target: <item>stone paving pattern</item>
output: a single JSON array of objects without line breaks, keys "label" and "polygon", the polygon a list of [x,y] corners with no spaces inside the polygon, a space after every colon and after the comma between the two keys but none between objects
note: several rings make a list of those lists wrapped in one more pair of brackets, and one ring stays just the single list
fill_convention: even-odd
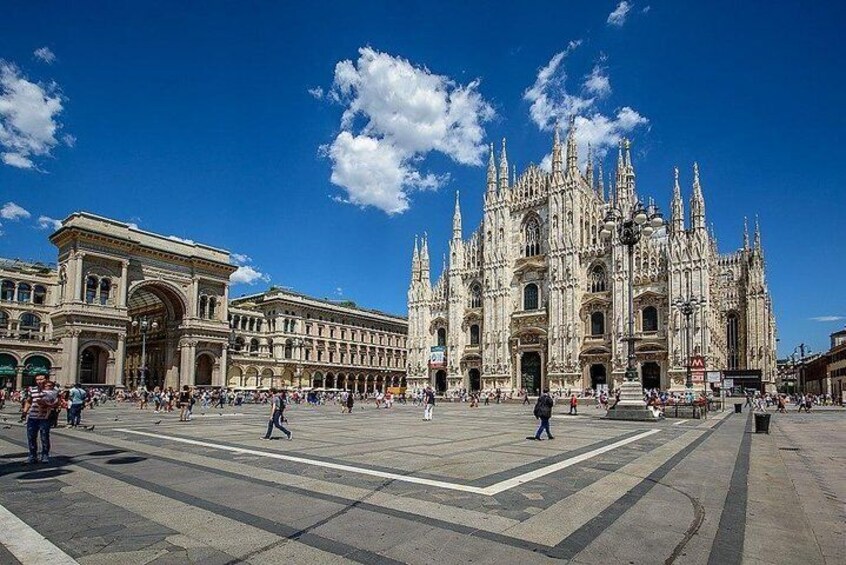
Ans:
[{"label": "stone paving pattern", "polygon": [[[94,430],[54,430],[51,465],[25,465],[25,433],[9,405],[0,432],[0,503],[80,563],[412,563],[496,563],[566,561],[574,563],[842,563],[846,533],[845,411],[834,409],[805,414],[773,415],[772,435],[752,435],[750,414],[724,413],[706,421],[669,421],[647,424],[604,421],[590,408],[577,418],[557,414],[552,423],[555,441],[526,441],[536,426],[530,407],[511,404],[470,409],[466,404],[438,404],[433,422],[423,422],[421,409],[403,404],[388,410],[359,405],[351,416],[334,406],[294,406],[287,412],[295,441],[262,441],[268,407],[252,406],[198,411],[193,422],[178,423],[178,414],[156,414],[126,406],[107,406],[84,412],[85,423]],[[651,429],[660,432],[492,496],[437,487],[173,441],[176,437],[483,488]],[[16,559],[0,546],[0,563],[16,563]],[[150,433],[160,437],[139,436],[122,430]]]}]

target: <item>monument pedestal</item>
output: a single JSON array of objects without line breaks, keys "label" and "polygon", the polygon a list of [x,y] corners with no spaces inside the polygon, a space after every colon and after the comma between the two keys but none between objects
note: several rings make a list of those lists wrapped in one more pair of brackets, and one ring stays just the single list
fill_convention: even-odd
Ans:
[{"label": "monument pedestal", "polygon": [[640,381],[626,381],[621,385],[620,400],[613,408],[608,410],[605,418],[615,420],[642,421],[654,421],[658,419],[647,406],[643,398],[643,391]]}]

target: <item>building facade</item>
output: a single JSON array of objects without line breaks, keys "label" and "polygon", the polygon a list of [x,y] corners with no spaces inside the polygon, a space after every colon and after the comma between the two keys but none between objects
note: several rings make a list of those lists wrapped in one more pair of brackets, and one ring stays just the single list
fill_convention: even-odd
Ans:
[{"label": "building facade", "polygon": [[256,386],[333,388],[363,392],[386,391],[389,386],[405,386],[407,320],[376,311],[358,308],[353,302],[322,300],[280,289],[272,289],[266,292],[231,300],[229,315],[232,331],[231,361],[227,381],[229,386]]},{"label": "building facade", "polygon": [[[601,165],[596,169],[590,156],[584,169],[580,168],[573,126],[564,145],[555,132],[550,173],[532,165],[519,176],[509,167],[504,140],[498,168],[491,147],[481,226],[465,240],[457,194],[447,265],[432,285],[428,241],[415,241],[408,298],[409,346],[409,385],[431,383],[438,389],[581,389],[619,386],[627,361],[626,343],[628,264],[626,250],[618,241],[601,239],[600,233],[609,205],[628,213],[639,201],[628,140],[620,143],[615,178],[606,191]],[[768,389],[775,383],[776,331],[771,298],[766,284],[764,254],[758,225],[751,244],[744,224],[743,246],[731,254],[719,254],[715,235],[706,222],[705,201],[698,168],[695,164],[687,217],[677,170],[672,188],[671,216],[665,228],[640,241],[634,251],[634,307],[637,367],[645,388],[683,389],[686,370],[685,319],[673,305],[676,300],[695,297],[702,302],[690,318],[690,353],[705,358],[706,370],[739,369],[759,371]]]},{"label": "building facade", "polygon": [[49,238],[59,251],[56,267],[15,261],[0,261],[0,385],[19,388],[31,384],[37,374],[49,374],[61,384],[135,388],[143,375],[148,386],[318,386],[371,390],[401,383],[405,376],[405,319],[358,308],[350,303],[335,303],[277,290],[229,301],[229,277],[235,270],[228,251],[140,230],[128,224],[86,213],[75,213]]}]

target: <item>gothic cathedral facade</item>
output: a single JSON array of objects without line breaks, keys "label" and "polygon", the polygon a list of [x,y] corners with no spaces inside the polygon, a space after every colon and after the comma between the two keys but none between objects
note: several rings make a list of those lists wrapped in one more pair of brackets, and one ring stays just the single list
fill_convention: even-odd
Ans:
[{"label": "gothic cathedral facade", "polygon": [[[626,249],[615,238],[603,239],[600,234],[609,205],[627,213],[639,203],[628,139],[620,142],[615,179],[606,193],[601,165],[596,172],[590,154],[583,171],[580,167],[572,124],[564,147],[556,130],[549,173],[533,165],[519,176],[509,168],[504,139],[498,171],[491,147],[481,226],[465,240],[457,194],[447,263],[435,284],[431,284],[428,240],[415,241],[408,299],[408,386],[431,384],[439,390],[554,390],[615,389],[622,381],[627,362],[628,260]],[[670,217],[663,228],[636,244],[633,257],[633,302],[636,366],[645,388],[684,389],[688,351],[711,371],[734,370],[758,373],[767,390],[775,389],[776,330],[771,297],[766,284],[764,254],[758,222],[751,245],[745,223],[742,249],[720,255],[713,230],[706,223],[705,204],[698,168],[695,164],[687,222],[676,168]],[[674,303],[695,297],[699,302],[688,323]]]}]

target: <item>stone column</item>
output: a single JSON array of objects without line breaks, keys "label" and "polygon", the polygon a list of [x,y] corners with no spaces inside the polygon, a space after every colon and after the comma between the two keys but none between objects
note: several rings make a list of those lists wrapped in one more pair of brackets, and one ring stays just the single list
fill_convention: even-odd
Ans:
[{"label": "stone column", "polygon": [[68,362],[66,374],[68,378],[66,384],[71,385],[77,383],[79,377],[78,373],[79,367],[79,339],[80,331],[77,329],[72,329],[70,333],[71,336],[68,357]]},{"label": "stone column", "polygon": [[23,376],[24,367],[21,366],[16,369],[16,379],[15,386],[16,390],[21,390],[23,386],[22,382]]},{"label": "stone column", "polygon": [[226,386],[228,378],[228,348],[223,344],[221,351],[220,359],[219,362],[220,370],[219,370],[217,382],[212,382],[213,386],[221,387]]},{"label": "stone column", "polygon": [[118,340],[115,358],[115,388],[124,388],[125,347],[125,342],[126,336],[123,334],[118,334]]},{"label": "stone column", "polygon": [[74,287],[74,295],[72,299],[74,301],[82,301],[83,297],[82,295],[84,287],[83,283],[84,277],[84,271],[83,267],[85,253],[77,252],[74,257],[74,279],[73,283]]},{"label": "stone column", "polygon": [[128,261],[122,261],[121,266],[121,278],[119,288],[118,303],[118,307],[126,307],[128,298],[128,288],[129,284],[128,277]]},{"label": "stone column", "polygon": [[187,340],[183,340],[180,344],[180,356],[179,379],[178,386],[181,390],[182,385],[190,384],[189,377],[193,363],[193,359],[190,354],[189,342]]}]

